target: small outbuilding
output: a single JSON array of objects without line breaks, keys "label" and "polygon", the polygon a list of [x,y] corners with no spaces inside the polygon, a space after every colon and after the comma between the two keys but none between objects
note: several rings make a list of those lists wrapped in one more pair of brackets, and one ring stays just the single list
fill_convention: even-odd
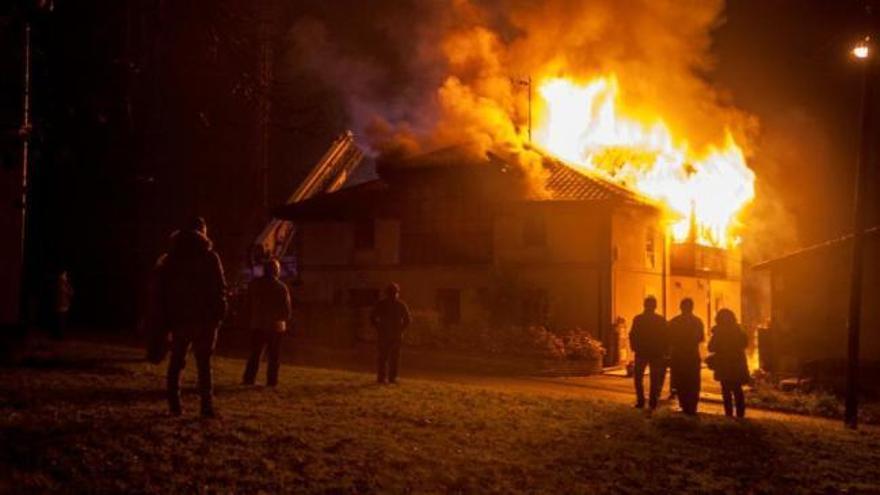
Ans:
[{"label": "small outbuilding", "polygon": [[[753,269],[766,272],[769,276],[771,317],[770,325],[759,335],[762,366],[775,371],[801,373],[812,368],[831,372],[842,367],[847,355],[847,324],[853,251],[852,237],[848,236],[813,246],[755,265]],[[861,359],[865,362],[880,363],[880,305],[875,303],[880,288],[880,227],[867,231],[865,240],[861,326]]]}]

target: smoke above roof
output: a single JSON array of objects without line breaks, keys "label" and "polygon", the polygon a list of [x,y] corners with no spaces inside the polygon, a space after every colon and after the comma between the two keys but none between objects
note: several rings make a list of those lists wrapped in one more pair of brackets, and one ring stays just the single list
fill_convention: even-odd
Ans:
[{"label": "smoke above roof", "polygon": [[722,140],[725,127],[732,130],[740,143],[747,143],[757,124],[753,119],[729,105],[726,96],[706,82],[715,60],[711,57],[712,32],[723,20],[723,1],[629,0],[485,0],[392,1],[386,2],[335,1],[332,8],[319,9],[295,23],[290,35],[299,60],[340,92],[346,100],[352,127],[365,138],[374,153],[417,153],[463,142],[472,143],[479,151],[493,149],[524,153],[527,147],[528,91],[524,83],[530,77],[561,75],[580,78],[612,73],[620,80],[624,98],[636,113],[647,110],[662,115],[669,125],[696,146]]}]

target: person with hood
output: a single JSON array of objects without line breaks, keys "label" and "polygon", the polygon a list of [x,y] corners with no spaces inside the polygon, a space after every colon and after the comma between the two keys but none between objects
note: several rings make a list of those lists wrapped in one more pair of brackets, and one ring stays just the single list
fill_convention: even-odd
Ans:
[{"label": "person with hood", "polygon": [[670,321],[668,326],[670,349],[670,360],[672,380],[676,387],[677,395],[680,407],[685,414],[693,415],[697,413],[701,383],[701,369],[700,344],[705,340],[703,323],[701,319],[693,314],[694,306],[693,300],[685,297],[680,304],[681,313]]},{"label": "person with hood", "polygon": [[644,408],[645,403],[643,379],[646,368],[650,367],[649,409],[653,411],[656,407],[665,381],[667,350],[668,346],[667,323],[663,316],[656,313],[657,301],[654,296],[647,296],[643,302],[644,312],[634,317],[629,337],[630,345],[635,355],[634,374],[634,382],[637,401],[635,407]]},{"label": "person with hood", "polygon": [[410,311],[407,306],[399,297],[400,289],[396,283],[390,283],[385,290],[385,297],[376,303],[370,315],[370,321],[377,331],[378,357],[377,381],[381,384],[386,382],[386,376],[389,383],[394,384],[397,379],[400,349],[404,330],[408,327],[411,321]]},{"label": "person with hood", "polygon": [[707,363],[714,372],[715,379],[721,383],[722,394],[725,414],[732,417],[735,404],[736,416],[742,418],[745,414],[745,404],[742,386],[750,381],[750,377],[745,352],[747,345],[747,337],[737,322],[735,314],[730,309],[720,309],[716,316],[716,324],[711,331],[712,335],[708,344],[708,349],[711,354],[707,359]]},{"label": "person with hood", "polygon": [[251,354],[244,371],[243,384],[253,386],[258,371],[260,359],[265,349],[268,358],[267,371],[267,386],[277,386],[280,363],[280,350],[282,337],[287,330],[287,322],[291,316],[291,302],[288,288],[280,279],[281,267],[277,260],[271,259],[265,263],[263,276],[252,281],[248,288],[247,300],[250,316],[250,326],[252,333]]},{"label": "person with hood", "polygon": [[158,295],[162,324],[171,334],[170,356],[167,375],[167,398],[171,414],[179,416],[182,412],[180,393],[180,381],[187,354],[192,346],[198,374],[198,386],[201,402],[201,413],[203,417],[214,417],[211,359],[216,341],[217,331],[226,312],[226,285],[222,263],[207,235],[207,227],[203,218],[198,216],[172,235],[170,249],[160,260],[157,270]]}]

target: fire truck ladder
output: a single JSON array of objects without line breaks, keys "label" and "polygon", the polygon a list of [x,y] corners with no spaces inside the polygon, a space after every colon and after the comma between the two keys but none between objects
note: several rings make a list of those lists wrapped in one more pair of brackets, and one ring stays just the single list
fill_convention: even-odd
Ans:
[{"label": "fire truck ladder", "polygon": [[[351,173],[363,158],[364,154],[356,145],[351,131],[347,131],[336,139],[303,181],[288,198],[285,204],[291,204],[311,198],[319,194],[334,192],[342,187]],[[278,219],[272,219],[255,240],[254,245],[256,253],[254,262],[267,257],[282,258],[288,250],[294,235],[295,227],[292,222]]]}]

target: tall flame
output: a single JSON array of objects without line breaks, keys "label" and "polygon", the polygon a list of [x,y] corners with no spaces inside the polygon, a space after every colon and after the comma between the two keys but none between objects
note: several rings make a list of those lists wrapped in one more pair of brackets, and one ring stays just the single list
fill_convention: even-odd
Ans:
[{"label": "tall flame", "polygon": [[677,243],[690,239],[704,245],[729,247],[739,243],[736,233],[737,215],[754,197],[754,172],[747,166],[743,152],[728,131],[723,144],[711,146],[697,153],[690,150],[687,141],[674,138],[668,126],[660,119],[641,119],[623,115],[619,108],[619,91],[617,79],[612,75],[581,83],[562,78],[545,79],[538,84],[538,93],[543,107],[535,132],[536,143],[546,151],[571,164],[605,176],[613,181],[635,190],[666,205],[671,215],[671,232]]}]

